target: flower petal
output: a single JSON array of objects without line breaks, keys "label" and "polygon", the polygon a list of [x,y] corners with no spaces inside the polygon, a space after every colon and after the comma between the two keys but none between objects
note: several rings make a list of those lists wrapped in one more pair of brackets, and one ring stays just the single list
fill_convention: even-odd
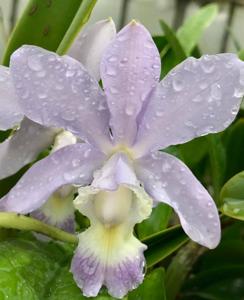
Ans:
[{"label": "flower petal", "polygon": [[114,137],[121,142],[125,142],[132,143],[135,137],[137,126],[136,118],[140,111],[144,101],[151,90],[159,80],[160,72],[160,59],[158,51],[153,41],[149,32],[139,23],[133,21],[120,31],[105,51],[101,64],[101,75],[111,115],[111,124]]},{"label": "flower petal", "polygon": [[[133,228],[135,224],[142,221],[150,215],[152,206],[152,202],[150,198],[143,190],[135,179],[135,175],[132,175],[133,170],[123,154],[116,154],[100,170],[96,172],[94,180],[90,186],[79,189],[79,195],[74,202],[76,208],[90,219],[91,225],[87,230],[79,235],[79,244],[72,262],[71,270],[73,273],[75,281],[82,290],[85,296],[96,296],[103,284],[108,288],[108,292],[114,297],[121,298],[131,290],[137,287],[142,281],[144,276],[143,272],[144,260],[143,251],[147,248],[133,236]],[[117,176],[123,161],[123,169],[127,171],[121,176]]]},{"label": "flower petal", "polygon": [[33,165],[23,176],[7,195],[1,200],[1,206],[2,210],[18,212],[19,213],[29,213],[42,206],[55,191],[64,185],[69,184],[77,184],[81,185],[90,183],[93,177],[93,172],[101,163],[104,158],[104,155],[87,144],[76,144],[74,145],[66,146]]},{"label": "flower petal", "polygon": [[31,213],[31,216],[48,224],[52,225],[68,232],[75,233],[75,222],[74,209],[73,200],[76,189],[69,185],[68,186],[64,186],[59,189],[51,195],[47,201],[45,202],[43,206],[36,210]]},{"label": "flower petal", "polygon": [[200,244],[209,248],[214,248],[218,245],[220,238],[220,223],[217,209],[213,200],[207,191],[184,164],[176,158],[166,153],[158,152],[139,159],[135,162],[136,166],[136,172],[138,177],[144,185],[146,192],[157,202],[161,202],[166,203],[173,207],[180,219],[182,227],[192,240]]},{"label": "flower petal", "polygon": [[[71,271],[77,284],[82,290],[84,295],[88,297],[96,297],[103,284],[107,287],[110,295],[117,298],[121,298],[127,294],[131,290],[137,287],[142,282],[144,277],[143,272],[145,261],[143,254],[143,252],[147,247],[138,241],[132,234],[132,230],[128,233],[125,228],[123,228],[114,232],[114,239],[110,240],[113,235],[110,231],[106,231],[103,226],[94,226],[79,235],[79,245],[75,252],[71,266]],[[105,252],[107,242],[111,246]]]},{"label": "flower petal", "polygon": [[110,41],[114,38],[116,34],[116,30],[115,25],[111,17],[108,19],[99,21],[85,29],[81,31],[71,46],[67,54],[82,63],[85,67],[93,76],[98,82],[100,79],[100,64],[102,55],[105,49],[108,45]]},{"label": "flower petal", "polygon": [[221,54],[217,55],[205,55],[199,59],[189,58],[172,70],[161,82],[155,90],[140,122],[139,130],[135,147],[138,156],[142,156],[150,150],[155,150],[176,144],[184,143],[196,137],[224,130],[235,118],[239,108],[244,91],[244,62],[240,61],[235,54]]},{"label": "flower petal", "polygon": [[43,150],[47,148],[51,145],[58,130],[53,128],[48,128],[40,125],[24,117],[20,127],[15,134],[0,144],[0,179],[7,177],[14,174],[24,166],[29,163],[36,159],[39,153]]},{"label": "flower petal", "polygon": [[9,68],[2,66],[0,66],[0,108],[1,106],[0,115],[0,130],[6,130],[10,128],[12,128],[20,123],[23,117],[23,115],[19,106],[18,103],[14,88],[10,75]]},{"label": "flower petal", "polygon": [[84,67],[78,62],[70,57],[66,56],[61,57],[56,54],[35,46],[21,46],[11,57],[10,69],[14,82],[21,107],[26,116],[36,122],[46,126],[59,127],[67,130],[87,141],[104,149],[110,144],[109,133],[109,112],[107,106],[105,97],[96,80],[92,78]]}]

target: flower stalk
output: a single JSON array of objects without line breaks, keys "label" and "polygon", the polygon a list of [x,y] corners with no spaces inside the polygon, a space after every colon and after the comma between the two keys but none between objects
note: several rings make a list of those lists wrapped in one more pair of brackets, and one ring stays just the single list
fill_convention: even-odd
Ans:
[{"label": "flower stalk", "polygon": [[33,218],[18,214],[10,212],[1,212],[0,215],[0,227],[4,228],[8,228],[29,231],[34,231],[45,235],[56,240],[57,240],[74,244],[78,242],[76,235],[68,233],[53,226],[48,225],[40,221]]}]

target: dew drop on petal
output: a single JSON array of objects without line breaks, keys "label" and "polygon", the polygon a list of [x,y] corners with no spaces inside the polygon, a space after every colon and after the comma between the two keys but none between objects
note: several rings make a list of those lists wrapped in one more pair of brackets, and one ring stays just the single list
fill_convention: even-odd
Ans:
[{"label": "dew drop on petal", "polygon": [[184,87],[184,84],[182,80],[177,78],[174,78],[172,82],[173,88],[176,92],[182,91]]},{"label": "dew drop on petal", "polygon": [[199,95],[198,95],[192,99],[192,102],[198,103],[202,101],[202,97]]},{"label": "dew drop on petal", "polygon": [[72,162],[72,166],[75,167],[79,166],[80,160],[78,159],[73,159]]},{"label": "dew drop on petal", "polygon": [[221,88],[219,84],[215,83],[211,86],[211,97],[217,100],[220,100],[222,96]]},{"label": "dew drop on petal", "polygon": [[27,59],[27,63],[29,68],[34,71],[41,71],[42,69],[42,65],[40,61],[40,57],[36,55],[31,55],[33,56],[29,56]]}]

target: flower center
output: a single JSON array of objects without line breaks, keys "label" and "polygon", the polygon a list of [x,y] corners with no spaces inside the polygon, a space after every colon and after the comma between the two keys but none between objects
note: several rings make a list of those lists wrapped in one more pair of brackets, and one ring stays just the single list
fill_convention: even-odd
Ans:
[{"label": "flower center", "polygon": [[110,192],[106,191],[100,191],[96,196],[95,194],[94,203],[95,213],[99,221],[107,227],[112,227],[121,224],[128,216],[132,205],[133,193],[130,189],[125,187],[121,186],[115,191]]}]

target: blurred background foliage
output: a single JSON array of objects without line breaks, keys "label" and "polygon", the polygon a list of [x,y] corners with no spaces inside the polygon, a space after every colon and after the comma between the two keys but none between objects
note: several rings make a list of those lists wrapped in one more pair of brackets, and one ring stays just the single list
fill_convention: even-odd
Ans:
[{"label": "blurred background foliage", "polygon": [[[179,225],[178,219],[167,205],[160,205],[154,209],[151,218],[136,226],[135,233],[148,247],[146,253],[147,267],[145,281],[139,288],[129,294],[124,300],[173,300],[177,299],[188,300],[244,300],[244,158],[243,154],[244,144],[244,112],[242,108],[233,124],[224,132],[199,138],[183,145],[171,147],[165,150],[177,156],[187,164],[198,178],[208,189],[213,196],[219,208],[221,216],[223,237],[220,245],[217,249],[210,251],[190,241]],[[202,1],[178,0],[173,1],[161,0],[98,0],[90,18],[89,24],[112,15],[119,29],[132,18],[139,19],[151,31],[160,53],[163,64],[162,77],[166,75],[173,67],[189,56],[199,57],[203,53],[216,53],[226,51],[235,52],[244,58],[244,34],[242,29],[244,25],[244,1]],[[74,246],[70,244],[51,241],[48,243],[37,240],[33,234],[20,232],[13,229],[0,229],[0,299],[21,299],[79,300],[85,299],[76,286],[69,271],[69,266]],[[28,1],[24,0],[1,1],[1,53],[6,65],[9,56],[15,48],[25,43],[34,43],[63,54],[72,37],[72,32],[86,22],[96,1],[88,0],[68,2],[59,0],[31,0],[31,8],[22,15],[23,10]],[[28,166],[16,174],[0,182],[0,192],[3,196],[26,170]],[[51,31],[43,38],[36,38],[43,21],[51,28],[59,26],[59,34],[53,38]],[[88,221],[77,212],[77,221],[79,230],[84,230],[88,225]],[[15,30],[24,34],[13,34],[6,49],[6,42],[17,20],[21,20]],[[96,299],[103,300],[112,299],[104,289]],[[58,12],[70,16],[65,19],[49,17]],[[35,5],[39,5],[39,16],[28,19],[35,11]],[[1,132],[0,137],[3,141],[11,132]],[[80,11],[80,3],[90,4]],[[45,9],[52,4],[52,12]],[[74,17],[79,22],[71,22]],[[31,31],[27,31],[30,25],[32,21]],[[41,158],[47,153],[42,153]]]}]

